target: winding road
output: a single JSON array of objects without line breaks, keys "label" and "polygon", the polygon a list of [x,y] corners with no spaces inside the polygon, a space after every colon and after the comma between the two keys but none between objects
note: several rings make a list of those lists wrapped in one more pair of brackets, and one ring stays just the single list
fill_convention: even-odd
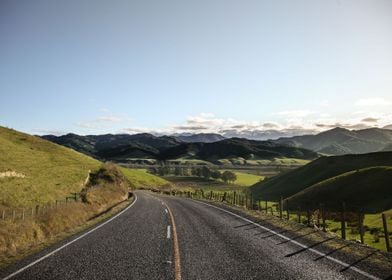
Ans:
[{"label": "winding road", "polygon": [[322,251],[315,245],[307,245],[298,238],[292,239],[289,233],[283,235],[260,222],[256,223],[242,215],[204,202],[181,198],[157,195],[149,192],[136,191],[134,202],[123,211],[92,229],[63,241],[0,272],[0,278],[5,279],[174,279],[348,279],[387,279],[389,275],[382,275],[378,272],[370,271],[355,264],[355,260],[339,259],[331,252]]}]

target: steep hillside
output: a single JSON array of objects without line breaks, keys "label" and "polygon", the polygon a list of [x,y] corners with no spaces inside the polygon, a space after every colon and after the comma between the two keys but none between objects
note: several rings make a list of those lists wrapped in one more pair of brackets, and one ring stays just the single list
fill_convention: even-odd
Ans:
[{"label": "steep hillside", "polygon": [[392,209],[392,166],[388,167],[371,167],[348,172],[342,174],[320,182],[297,193],[289,198],[290,205],[307,205],[312,204],[316,207],[319,203],[323,203],[328,207],[339,209],[341,202],[346,202],[347,208],[354,207],[359,207],[368,213],[378,213],[387,210]]},{"label": "steep hillside", "polygon": [[79,192],[88,174],[89,170],[94,170],[101,166],[99,162],[87,156],[70,149],[57,145],[43,139],[2,127],[0,127],[0,174],[4,174],[0,178],[0,205],[9,206],[23,206],[52,201],[56,199],[63,199],[72,192]]},{"label": "steep hillside", "polygon": [[272,200],[278,200],[281,196],[285,198],[289,197],[315,184],[350,171],[371,167],[382,166],[392,166],[392,152],[381,152],[377,153],[373,153],[357,155],[348,155],[340,156],[322,157],[306,165],[278,176],[266,180],[251,187],[251,191],[258,197],[266,198]]},{"label": "steep hillside", "polygon": [[360,130],[349,130],[341,128],[334,128],[334,129],[323,132],[316,135],[307,135],[288,138],[281,138],[275,141],[276,143],[285,144],[297,147],[301,147],[321,153],[332,155],[355,154],[367,153],[380,151],[388,144],[392,143],[392,130],[375,128],[372,128]]}]

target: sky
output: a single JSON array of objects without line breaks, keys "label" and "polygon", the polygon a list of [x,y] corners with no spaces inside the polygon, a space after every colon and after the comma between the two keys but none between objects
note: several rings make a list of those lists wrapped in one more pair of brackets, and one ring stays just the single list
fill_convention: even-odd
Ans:
[{"label": "sky", "polygon": [[69,0],[65,1],[47,0],[1,0],[0,5],[0,125],[35,134],[62,134],[71,132],[81,134],[128,133],[151,132],[155,133],[214,132],[230,135],[262,135],[277,131],[283,135],[314,133],[337,126],[352,129],[371,127],[383,127],[392,123],[392,1],[388,0],[203,0],[191,1],[153,0],[133,1]]}]

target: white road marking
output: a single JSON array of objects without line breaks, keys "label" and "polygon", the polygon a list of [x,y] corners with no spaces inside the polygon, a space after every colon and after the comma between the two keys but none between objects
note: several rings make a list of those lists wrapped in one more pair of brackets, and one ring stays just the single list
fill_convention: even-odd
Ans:
[{"label": "white road marking", "polygon": [[168,214],[168,211],[165,207],[165,213]]},{"label": "white road marking", "polygon": [[317,250],[310,247],[283,235],[275,231],[254,222],[246,218],[232,212],[216,206],[204,202],[193,200],[196,202],[219,210],[229,214],[249,223],[250,223],[271,233],[282,238],[307,250],[325,258],[331,261],[343,266],[371,279],[378,280],[383,280],[366,272],[354,266],[350,266],[350,264],[344,262],[330,256]]},{"label": "white road marking", "polygon": [[100,228],[112,221],[124,213],[133,206],[136,202],[138,198],[137,197],[135,193],[135,200],[125,209],[108,220],[94,228],[85,233],[69,242],[58,248],[49,253],[33,262],[27,265],[2,279],[3,280],[7,280],[19,274],[29,268],[42,261],[56,253],[72,244],[77,241],[81,239]]},{"label": "white road marking", "polygon": [[171,228],[169,224],[167,227],[167,239],[170,239],[171,237]]}]

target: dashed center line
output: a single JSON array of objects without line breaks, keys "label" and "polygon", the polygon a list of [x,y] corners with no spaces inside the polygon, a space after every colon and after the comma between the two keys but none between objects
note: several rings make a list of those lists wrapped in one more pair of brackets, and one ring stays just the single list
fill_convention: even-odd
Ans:
[{"label": "dashed center line", "polygon": [[168,210],[166,209],[165,208],[165,213],[168,214]]},{"label": "dashed center line", "polygon": [[171,228],[169,224],[167,227],[167,239],[170,239],[171,237]]}]

